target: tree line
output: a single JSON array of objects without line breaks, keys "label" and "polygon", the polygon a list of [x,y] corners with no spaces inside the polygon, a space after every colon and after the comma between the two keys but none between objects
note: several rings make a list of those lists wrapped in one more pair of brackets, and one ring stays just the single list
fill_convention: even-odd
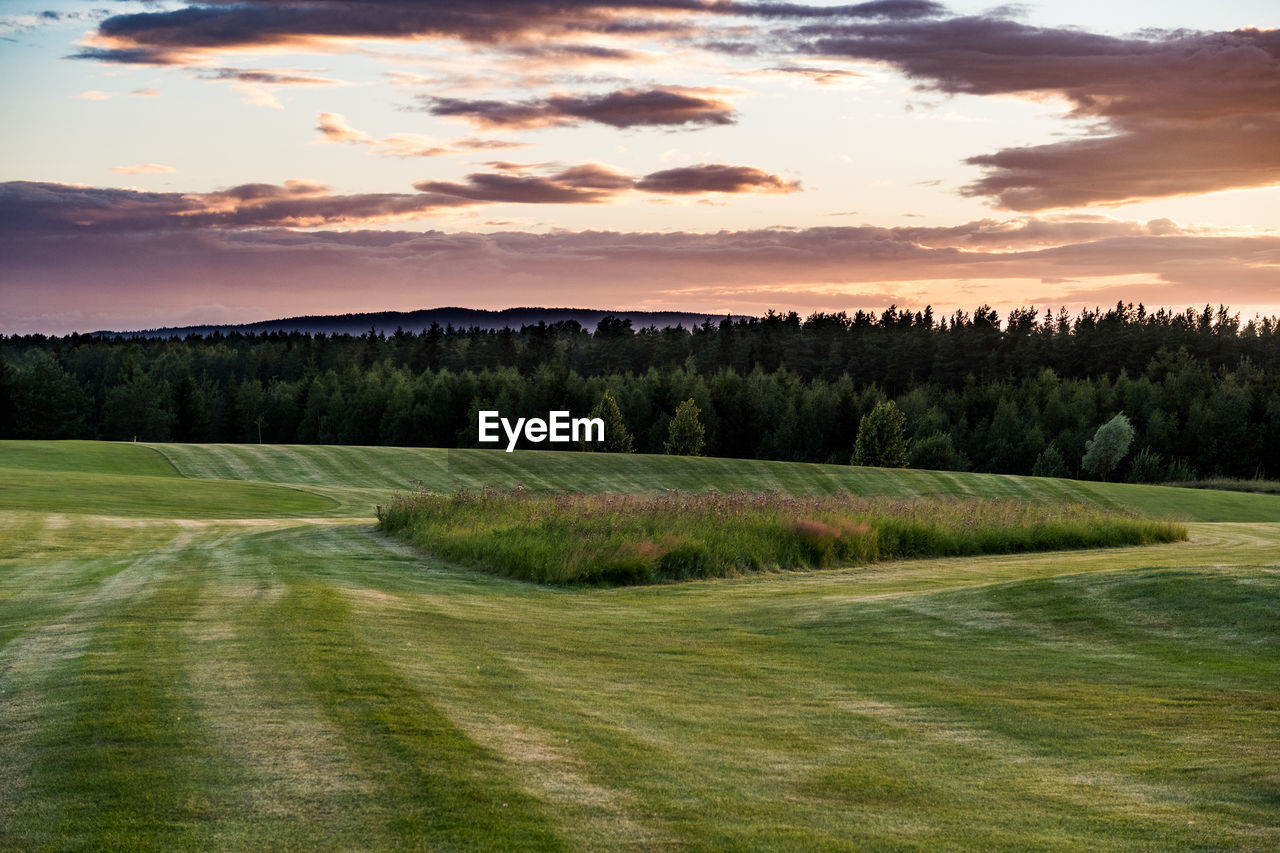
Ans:
[{"label": "tree line", "polygon": [[477,446],[476,412],[482,408],[533,418],[561,408],[577,414],[599,411],[607,391],[638,452],[661,453],[671,440],[671,422],[682,402],[694,401],[705,455],[849,463],[861,423],[881,402],[892,401],[901,415],[907,465],[926,468],[1079,476],[1086,444],[1101,425],[1123,412],[1134,430],[1133,451],[1114,473],[1145,481],[1215,476],[1280,476],[1280,325],[1274,317],[1242,322],[1225,308],[1173,312],[1120,304],[1109,310],[1076,314],[1018,309],[1003,318],[987,306],[938,319],[930,311],[799,315],[772,313],[760,318],[709,320],[693,328],[633,329],[629,321],[606,317],[592,333],[573,322],[499,330],[440,328],[386,335],[224,334],[178,338],[108,338],[88,335],[0,337],[0,436],[30,438]]}]

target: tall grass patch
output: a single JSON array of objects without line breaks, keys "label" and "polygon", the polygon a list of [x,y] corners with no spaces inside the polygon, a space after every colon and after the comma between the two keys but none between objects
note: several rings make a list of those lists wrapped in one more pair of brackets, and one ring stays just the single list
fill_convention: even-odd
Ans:
[{"label": "tall grass patch", "polygon": [[919,499],[863,498],[844,493],[822,496],[796,496],[777,493],[672,492],[659,496],[615,494],[551,494],[523,491],[477,490],[447,494],[422,491],[398,496],[378,511],[379,527],[439,557],[513,578],[547,584],[631,584],[733,576],[765,571],[808,570],[904,558],[998,554],[1061,549],[1134,545],[1179,541],[1188,537],[1185,525],[1141,518],[1082,505],[982,499]]}]

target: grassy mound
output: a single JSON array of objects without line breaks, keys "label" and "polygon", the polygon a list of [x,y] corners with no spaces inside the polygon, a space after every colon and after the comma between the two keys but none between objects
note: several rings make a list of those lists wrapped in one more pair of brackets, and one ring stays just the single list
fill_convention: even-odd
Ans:
[{"label": "grassy mound", "polygon": [[554,584],[589,583],[627,584],[729,576],[772,570],[804,570],[901,558],[990,554],[1169,542],[1187,538],[1184,525],[1127,516],[1076,504],[1056,505],[994,500],[903,500],[857,497],[847,494],[799,497],[777,493],[671,493],[658,497],[615,494],[542,494],[523,491],[482,490],[444,494],[421,492],[399,496],[379,513],[380,527],[444,558],[517,579]]}]

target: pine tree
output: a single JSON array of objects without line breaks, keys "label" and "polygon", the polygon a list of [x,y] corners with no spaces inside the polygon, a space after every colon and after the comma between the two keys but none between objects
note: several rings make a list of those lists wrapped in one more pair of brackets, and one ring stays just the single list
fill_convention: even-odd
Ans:
[{"label": "pine tree", "polygon": [[1065,478],[1070,477],[1071,473],[1067,465],[1065,458],[1057,446],[1056,442],[1051,441],[1037,457],[1033,465],[1032,476]]},{"label": "pine tree", "polygon": [[81,438],[86,436],[86,418],[92,412],[91,402],[79,381],[65,370],[56,358],[46,352],[37,352],[26,367],[19,373],[13,394],[17,436],[22,438],[47,439]]},{"label": "pine tree", "polygon": [[14,396],[17,383],[17,374],[13,367],[6,361],[0,357],[0,438],[11,438],[14,432],[16,420],[15,416],[16,408]]},{"label": "pine tree", "polygon": [[679,405],[669,425],[668,439],[664,444],[664,453],[671,455],[700,456],[705,445],[705,431],[700,419],[700,410],[691,397]]},{"label": "pine tree", "polygon": [[617,453],[632,453],[634,436],[627,429],[618,405],[607,389],[600,400],[590,413],[589,418],[601,418],[604,423],[604,439],[595,446],[584,443],[588,450]]}]

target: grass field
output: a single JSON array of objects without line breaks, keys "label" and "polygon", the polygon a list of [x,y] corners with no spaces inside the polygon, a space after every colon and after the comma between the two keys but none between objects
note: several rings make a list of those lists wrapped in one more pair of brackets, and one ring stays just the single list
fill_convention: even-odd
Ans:
[{"label": "grass field", "polygon": [[[469,451],[0,442],[0,849],[909,849],[1270,850],[1280,847],[1280,495],[740,461]],[[434,488],[493,485],[557,490],[776,489],[793,492],[1063,499],[1190,521],[1190,542],[1136,548],[901,562],[806,573],[617,589],[545,588],[464,570],[417,553],[373,530],[373,506],[417,481]]]}]

